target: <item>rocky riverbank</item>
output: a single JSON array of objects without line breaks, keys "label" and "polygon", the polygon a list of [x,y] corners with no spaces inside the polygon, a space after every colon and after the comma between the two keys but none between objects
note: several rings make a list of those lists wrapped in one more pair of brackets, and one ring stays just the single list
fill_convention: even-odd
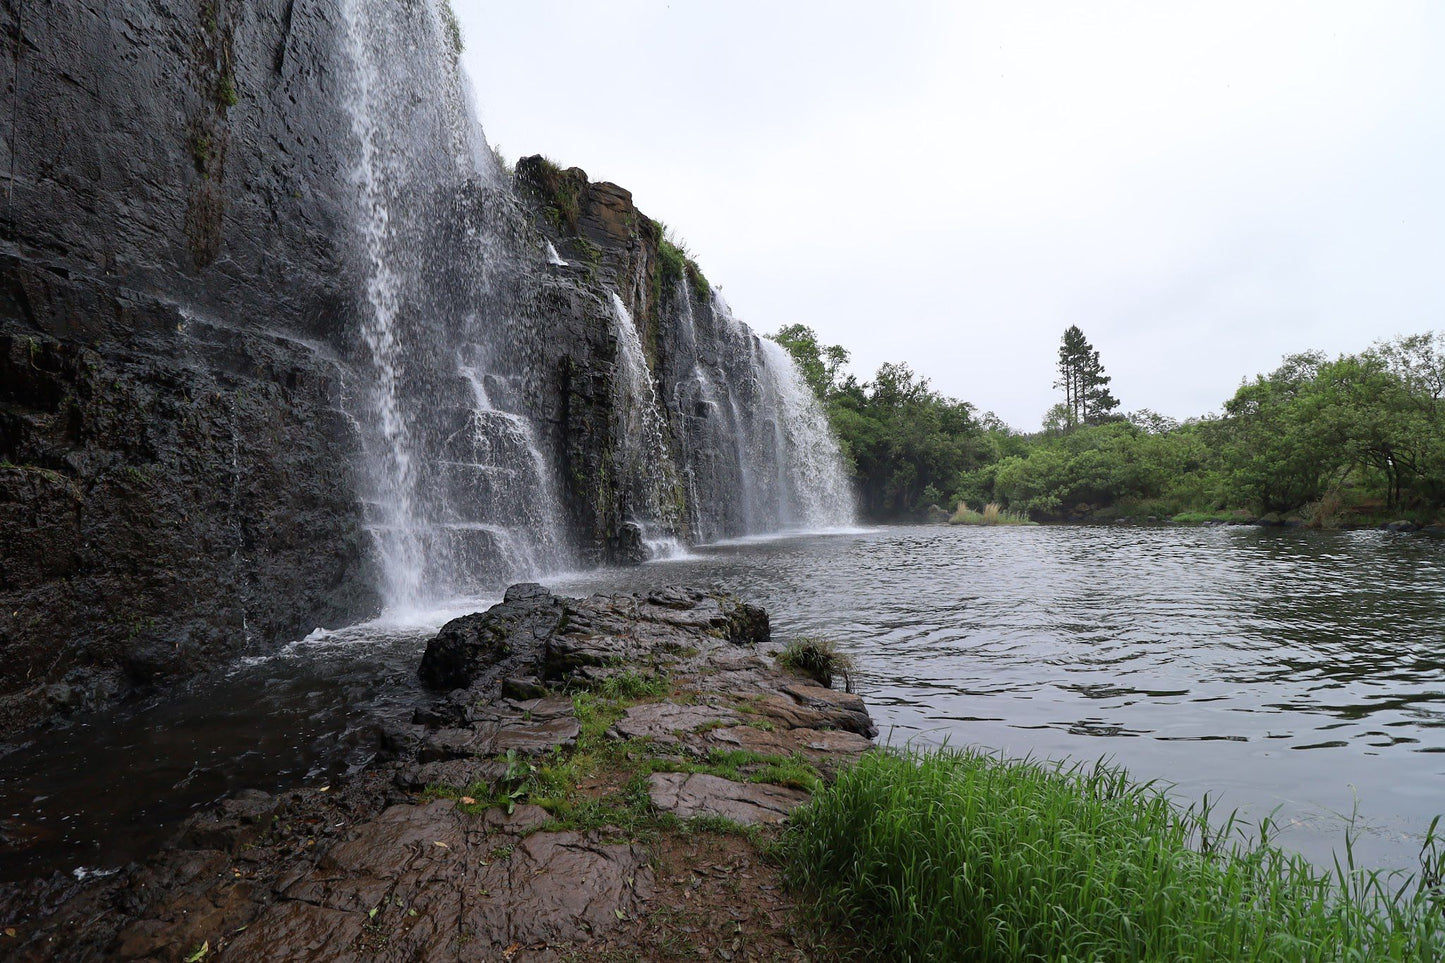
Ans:
[{"label": "rocky riverbank", "polygon": [[765,611],[730,597],[685,589],[574,599],[555,596],[539,585],[516,585],[491,610],[452,621],[428,645],[419,674],[439,695],[386,737],[386,757],[344,784],[242,794],[190,820],[162,854],[103,880],[58,879],[0,895],[0,955],[20,960],[460,960],[693,959],[806,959],[816,948],[759,844],[833,772],[869,749],[876,731],[861,699],[780,667]]}]

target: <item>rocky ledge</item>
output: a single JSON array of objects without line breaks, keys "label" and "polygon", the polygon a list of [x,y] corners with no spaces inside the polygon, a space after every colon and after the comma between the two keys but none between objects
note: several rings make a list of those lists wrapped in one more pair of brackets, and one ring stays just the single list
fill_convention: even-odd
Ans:
[{"label": "rocky ledge", "polygon": [[730,597],[685,589],[571,600],[529,583],[512,587],[498,606],[448,623],[427,647],[419,674],[439,695],[416,711],[412,724],[387,734],[388,757],[342,784],[238,796],[190,820],[163,853],[104,880],[36,887],[0,899],[0,954],[16,959],[371,961],[803,958],[809,942],[775,867],[760,858],[758,843],[832,773],[870,748],[876,731],[861,699],[785,670],[775,659],[766,612]]}]

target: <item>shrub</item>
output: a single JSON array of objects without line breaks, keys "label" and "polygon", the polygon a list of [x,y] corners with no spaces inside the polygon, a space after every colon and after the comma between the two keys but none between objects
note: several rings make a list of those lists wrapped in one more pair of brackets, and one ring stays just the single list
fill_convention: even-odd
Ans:
[{"label": "shrub", "polygon": [[992,502],[986,504],[981,512],[971,509],[966,502],[960,501],[955,512],[949,519],[950,524],[991,526],[1002,525],[1028,525],[1035,524],[1023,513],[1004,510],[998,503]]}]

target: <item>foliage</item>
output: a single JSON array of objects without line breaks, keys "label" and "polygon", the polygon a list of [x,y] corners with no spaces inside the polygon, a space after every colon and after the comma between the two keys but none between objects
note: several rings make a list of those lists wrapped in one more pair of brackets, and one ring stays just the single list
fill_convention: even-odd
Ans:
[{"label": "foliage", "polygon": [[843,366],[848,362],[850,354],[839,345],[824,346],[820,344],[813,329],[801,324],[786,325],[775,333],[768,336],[786,349],[793,358],[806,382],[820,402],[826,405],[839,388]]},{"label": "foliage", "polygon": [[684,278],[688,283],[693,297],[706,303],[711,298],[711,285],[688,251],[684,242],[674,236],[670,228],[660,222],[654,222],[657,226],[659,257],[659,284],[669,290]]},{"label": "foliage", "polygon": [[438,11],[443,32],[448,44],[449,50],[454,61],[459,59],[464,49],[464,43],[460,24],[449,0],[440,0]]},{"label": "foliage", "polygon": [[1004,510],[997,502],[988,502],[981,511],[974,511],[965,501],[959,501],[955,512],[949,519],[949,524],[960,525],[991,526],[1004,525],[1026,525],[1033,524],[1025,514]]},{"label": "foliage", "polygon": [[830,640],[804,637],[791,640],[777,657],[777,663],[785,669],[813,678],[825,687],[831,688],[835,675],[844,678],[846,691],[853,692],[851,673],[855,666],[852,658],[838,648],[836,643]]},{"label": "foliage", "polygon": [[[849,352],[838,346],[823,346],[812,329],[795,323],[771,336],[788,350],[824,407],[854,474],[865,512],[877,521],[916,517],[929,505],[997,503],[1004,512],[1041,518],[1123,518],[1235,519],[1250,515],[1296,516],[1308,524],[1324,526],[1406,517],[1427,524],[1445,511],[1445,333],[1426,333],[1380,343],[1363,352],[1330,360],[1316,351],[1291,355],[1273,372],[1243,383],[1220,415],[1180,422],[1145,408],[1120,417],[1097,354],[1077,327],[1068,328],[1059,352],[1060,382],[1066,399],[1051,410],[1042,433],[1016,434],[994,416],[937,392],[906,364],[883,364],[870,382],[861,382],[843,371]],[[968,510],[956,514],[960,523],[974,521]]]},{"label": "foliage", "polygon": [[1079,327],[1075,325],[1066,329],[1059,349],[1057,366],[1060,376],[1054,387],[1064,388],[1065,400],[1054,416],[1061,418],[1064,430],[1072,431],[1081,425],[1096,425],[1112,419],[1114,410],[1120,405],[1107,388],[1111,378],[1104,374],[1098,351],[1092,348]]},{"label": "foliage", "polygon": [[1346,839],[1346,857],[1333,874],[1322,874],[1302,858],[1270,846],[1268,819],[1254,836],[1240,831],[1231,817],[1219,828],[1210,824],[1208,808],[1180,810],[1156,787],[1131,783],[1124,771],[1103,765],[1068,768],[945,749],[935,754],[872,752],[795,815],[784,853],[791,881],[812,895],[823,918],[859,937],[874,958],[908,960],[1339,960],[1436,959],[1445,949],[1445,918],[1431,885],[1438,863],[1432,829],[1422,857],[1427,879],[1419,887],[1397,875],[1356,871]]},{"label": "foliage", "polygon": [[983,429],[975,419],[973,406],[933,391],[928,379],[918,376],[907,365],[886,363],[878,369],[873,381],[859,385],[853,377],[846,378],[829,405],[833,423],[851,456],[865,509],[873,518],[905,518],[928,506],[931,496],[948,491],[960,472],[980,466],[989,457]]}]

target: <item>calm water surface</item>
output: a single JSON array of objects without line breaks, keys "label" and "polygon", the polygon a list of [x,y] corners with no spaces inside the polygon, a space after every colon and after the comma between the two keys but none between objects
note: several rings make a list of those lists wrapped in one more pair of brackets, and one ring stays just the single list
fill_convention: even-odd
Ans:
[{"label": "calm water surface", "polygon": [[[1090,761],[1106,756],[1140,777],[1171,782],[1181,802],[1205,796],[1256,820],[1276,810],[1284,843],[1326,863],[1352,822],[1357,860],[1366,865],[1414,868],[1422,834],[1445,799],[1445,540],[1377,532],[1328,533],[1230,528],[1201,529],[1101,527],[980,528],[904,527],[709,546],[681,560],[554,578],[552,588],[573,595],[683,583],[727,589],[768,607],[777,639],[812,634],[836,639],[860,662],[857,685],[892,742],[988,746],[1017,755]],[[379,721],[407,716],[419,692],[412,674],[426,640],[446,618],[479,607],[474,600],[407,619],[314,636],[273,658],[239,664],[164,702],[85,722],[0,758],[1,878],[55,869],[105,869],[146,850],[173,820],[235,788],[322,782],[369,759]]]}]

